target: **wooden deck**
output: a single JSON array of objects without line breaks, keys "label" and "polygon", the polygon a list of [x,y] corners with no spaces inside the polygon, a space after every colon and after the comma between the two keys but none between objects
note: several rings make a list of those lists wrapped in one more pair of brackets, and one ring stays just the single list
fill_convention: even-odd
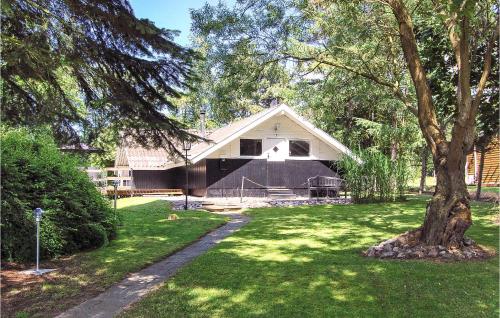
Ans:
[{"label": "wooden deck", "polygon": [[[183,193],[182,189],[117,189],[117,195],[121,197],[126,196],[131,196],[154,195],[165,195],[169,196],[178,195],[182,195]],[[110,196],[114,196],[114,189],[110,188],[109,188],[107,189],[106,190],[106,194]]]}]

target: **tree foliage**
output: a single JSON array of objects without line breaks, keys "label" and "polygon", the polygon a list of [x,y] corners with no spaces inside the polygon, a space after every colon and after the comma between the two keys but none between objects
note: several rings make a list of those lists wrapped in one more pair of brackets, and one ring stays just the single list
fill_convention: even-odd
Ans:
[{"label": "tree foliage", "polygon": [[50,125],[60,144],[85,137],[87,142],[95,140],[103,128],[113,123],[127,136],[132,136],[140,142],[161,145],[173,150],[172,137],[194,139],[182,128],[186,128],[169,114],[175,111],[173,101],[187,89],[187,81],[193,77],[191,66],[195,54],[191,50],[182,48],[173,42],[175,32],[157,27],[149,20],[135,18],[128,1],[33,0],[11,1],[2,1],[2,56],[1,77],[3,85],[2,104],[2,121],[13,126],[35,126]]},{"label": "tree foliage", "polygon": [[[193,26],[196,42],[206,57],[205,67],[207,71],[201,81],[221,89],[215,97],[205,99],[205,103],[230,116],[241,116],[242,111],[254,112],[256,107],[268,107],[273,100],[284,102],[297,109],[317,125],[335,136],[348,146],[355,148],[374,147],[388,154],[399,145],[400,152],[409,152],[405,145],[413,145],[419,134],[409,136],[401,130],[416,131],[417,123],[406,105],[411,103],[411,86],[397,42],[397,36],[386,27],[379,29],[363,30],[370,22],[383,23],[380,13],[389,18],[389,14],[379,9],[369,12],[362,6],[344,3],[329,6],[311,3],[291,1],[240,1],[232,8],[224,4],[208,5],[192,12]],[[394,96],[394,85],[382,86],[371,79],[387,74],[399,82],[400,93]],[[369,65],[369,75],[352,73],[353,68]],[[379,37],[390,34],[390,41],[381,42]],[[374,127],[391,127],[395,129],[374,129]],[[231,97],[223,101],[216,96]],[[367,128],[367,120],[374,124]]]}]

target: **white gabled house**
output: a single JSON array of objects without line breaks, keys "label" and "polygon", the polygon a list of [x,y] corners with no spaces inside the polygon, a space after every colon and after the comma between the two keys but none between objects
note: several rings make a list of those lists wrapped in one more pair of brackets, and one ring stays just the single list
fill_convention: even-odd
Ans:
[{"label": "white gabled house", "polygon": [[[190,164],[188,168],[188,186],[190,194],[201,196],[238,196],[243,176],[249,181],[244,186],[246,196],[265,196],[268,188],[285,188],[297,194],[304,194],[307,190],[307,179],[316,176],[337,177],[335,162],[345,155],[353,156],[350,150],[330,135],[319,129],[303,118],[285,104],[265,110],[216,130],[205,137],[211,141],[194,144],[189,152]],[[139,147],[119,147],[115,163],[115,169],[129,169],[132,181],[130,186],[136,189],[159,189],[186,188],[184,158],[171,158],[164,149],[149,150]]]}]

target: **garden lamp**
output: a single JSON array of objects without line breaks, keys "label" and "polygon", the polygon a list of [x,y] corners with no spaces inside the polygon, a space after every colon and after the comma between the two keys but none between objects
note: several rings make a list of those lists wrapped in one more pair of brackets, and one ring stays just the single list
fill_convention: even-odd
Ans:
[{"label": "garden lamp", "polygon": [[188,208],[188,192],[189,188],[188,181],[188,152],[191,148],[191,142],[187,140],[184,140],[183,143],[183,149],[185,152],[185,201],[184,210],[187,210]]}]

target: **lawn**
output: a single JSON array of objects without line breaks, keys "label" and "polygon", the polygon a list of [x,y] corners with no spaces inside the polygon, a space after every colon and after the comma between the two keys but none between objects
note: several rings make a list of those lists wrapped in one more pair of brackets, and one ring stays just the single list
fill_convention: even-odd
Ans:
[{"label": "lawn", "polygon": [[[419,260],[396,261],[369,259],[360,255],[368,246],[418,226],[423,218],[425,200],[421,197],[415,197],[404,203],[260,209],[249,210],[252,222],[180,271],[175,277],[122,315],[122,317],[282,317],[499,317],[499,295],[498,286],[499,276],[498,257],[485,261],[439,263]],[[467,234],[481,244],[498,250],[499,231],[494,222],[498,207],[485,203],[474,203],[473,208],[474,224]]]},{"label": "lawn", "polygon": [[128,273],[137,271],[151,263],[163,258],[193,241],[212,229],[224,223],[224,217],[204,212],[176,212],[180,219],[168,222],[167,217],[170,213],[167,202],[152,198],[128,198],[118,200],[118,210],[123,218],[123,225],[119,228],[118,237],[107,246],[102,248],[53,261],[42,264],[44,268],[58,268],[58,271],[40,278],[29,276],[25,279],[17,274],[18,281],[9,280],[9,275],[3,277],[2,286],[2,316],[51,316],[103,291],[112,284],[124,278]]},{"label": "lawn", "polygon": [[[500,194],[500,187],[492,186],[482,186],[481,188],[481,192],[484,193],[489,193]],[[473,192],[475,195],[475,193],[477,190],[477,186],[473,185],[472,186],[468,186],[468,188],[469,192]]]}]

